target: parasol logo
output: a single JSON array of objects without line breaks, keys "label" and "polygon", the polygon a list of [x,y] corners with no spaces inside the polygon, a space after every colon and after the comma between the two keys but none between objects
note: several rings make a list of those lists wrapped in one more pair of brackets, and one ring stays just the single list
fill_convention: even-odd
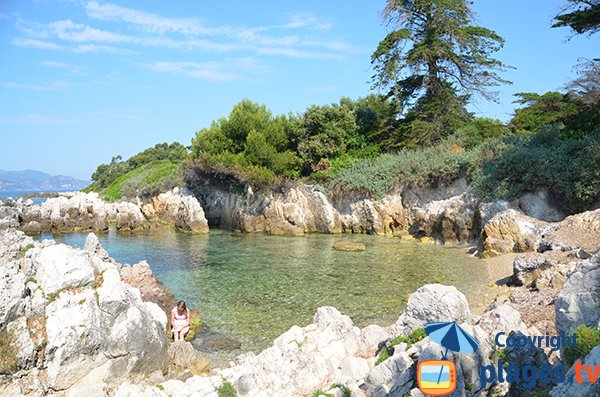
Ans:
[{"label": "parasol logo", "polygon": [[465,331],[455,322],[433,322],[425,325],[425,331],[431,341],[435,342],[446,348],[440,360],[424,360],[419,362],[417,368],[417,381],[419,389],[422,393],[433,396],[444,396],[453,393],[456,389],[456,366],[454,362],[447,359],[447,354],[449,350],[457,353],[468,354],[475,352],[479,346],[479,342],[472,336]]}]

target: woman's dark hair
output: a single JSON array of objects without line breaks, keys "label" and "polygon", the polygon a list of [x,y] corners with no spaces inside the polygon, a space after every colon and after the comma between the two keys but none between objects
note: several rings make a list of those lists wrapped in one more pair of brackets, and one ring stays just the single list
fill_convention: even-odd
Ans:
[{"label": "woman's dark hair", "polygon": [[187,307],[185,301],[182,300],[177,303],[177,308],[184,310],[187,310]]}]

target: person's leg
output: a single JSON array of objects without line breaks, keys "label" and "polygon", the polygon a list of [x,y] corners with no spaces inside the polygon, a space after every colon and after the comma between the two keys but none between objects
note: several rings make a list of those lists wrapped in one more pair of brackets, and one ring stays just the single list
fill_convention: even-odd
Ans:
[{"label": "person's leg", "polygon": [[179,339],[179,332],[177,331],[173,331],[174,339],[174,341],[178,341]]}]

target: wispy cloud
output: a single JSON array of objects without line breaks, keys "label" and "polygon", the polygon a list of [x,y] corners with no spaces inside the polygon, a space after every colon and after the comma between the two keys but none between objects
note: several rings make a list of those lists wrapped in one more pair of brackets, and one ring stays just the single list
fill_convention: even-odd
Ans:
[{"label": "wispy cloud", "polygon": [[331,23],[322,21],[315,17],[314,15],[306,13],[300,13],[289,16],[290,21],[284,25],[280,25],[280,27],[288,29],[306,28],[318,30],[325,30],[330,29],[334,26]]},{"label": "wispy cloud", "polygon": [[31,84],[12,82],[0,82],[0,87],[16,89],[22,89],[34,91],[63,91],[72,87],[73,87],[73,84],[63,81],[55,81],[48,84]]},{"label": "wispy cloud", "polygon": [[[199,18],[177,18],[159,15],[110,3],[83,0],[75,3],[82,7],[86,15],[97,23],[104,21],[111,22],[111,30],[67,19],[43,23],[18,19],[17,26],[24,36],[13,39],[12,44],[16,46],[48,50],[59,50],[77,53],[89,53],[94,52],[132,54],[143,52],[147,48],[165,48],[181,51],[238,55],[242,57],[247,55],[329,60],[340,60],[353,51],[353,45],[328,35],[334,24],[307,13],[293,14],[283,18],[283,22],[264,26],[210,26]],[[240,67],[236,68],[230,61],[217,63],[205,61],[201,62],[155,62],[150,69],[214,81],[229,81],[241,78],[247,71]],[[57,65],[42,65],[48,67],[60,67]]]},{"label": "wispy cloud", "polygon": [[40,62],[40,65],[44,67],[54,69],[65,70],[73,74],[82,75],[86,69],[85,67],[67,63],[47,60],[44,61]]},{"label": "wispy cloud", "polygon": [[242,69],[247,70],[255,68],[257,64],[253,58],[240,58],[236,59],[230,59],[220,62],[213,61],[205,62],[182,62],[160,61],[146,66],[154,71],[182,75],[190,77],[219,82],[237,80],[243,77],[233,71]]},{"label": "wispy cloud", "polygon": [[65,49],[65,47],[61,45],[52,42],[34,39],[26,38],[17,38],[11,41],[14,46],[34,48],[40,49],[59,50]]},{"label": "wispy cloud", "polygon": [[168,33],[179,33],[188,36],[193,36],[222,34],[227,32],[228,28],[205,28],[198,19],[190,18],[169,18],[145,12],[108,3],[102,4],[92,1],[86,4],[85,9],[88,16],[96,19],[114,21],[121,21],[132,25],[141,30],[146,32],[163,34]]}]

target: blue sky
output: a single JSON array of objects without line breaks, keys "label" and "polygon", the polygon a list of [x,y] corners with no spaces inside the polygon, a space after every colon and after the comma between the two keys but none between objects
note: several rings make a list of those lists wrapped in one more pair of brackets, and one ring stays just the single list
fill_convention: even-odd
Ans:
[{"label": "blue sky", "polygon": [[[88,179],[97,165],[118,154],[126,158],[156,143],[176,140],[188,145],[195,132],[228,113],[233,105],[245,97],[263,103],[276,113],[301,112],[309,105],[336,102],[342,95],[354,98],[370,93],[370,55],[387,31],[379,16],[385,1],[297,0],[277,1],[175,1],[1,0],[0,5],[0,152],[0,169],[16,170],[29,168]],[[496,56],[504,62],[517,68],[504,74],[515,85],[499,87],[500,104],[477,100],[470,109],[478,114],[507,120],[513,111],[513,93],[525,91],[542,92],[558,89],[573,76],[572,69],[579,57],[598,57],[599,37],[571,37],[567,29],[550,29],[551,20],[566,0],[489,1],[474,0],[479,24],[495,30],[506,39],[505,47]]]}]

